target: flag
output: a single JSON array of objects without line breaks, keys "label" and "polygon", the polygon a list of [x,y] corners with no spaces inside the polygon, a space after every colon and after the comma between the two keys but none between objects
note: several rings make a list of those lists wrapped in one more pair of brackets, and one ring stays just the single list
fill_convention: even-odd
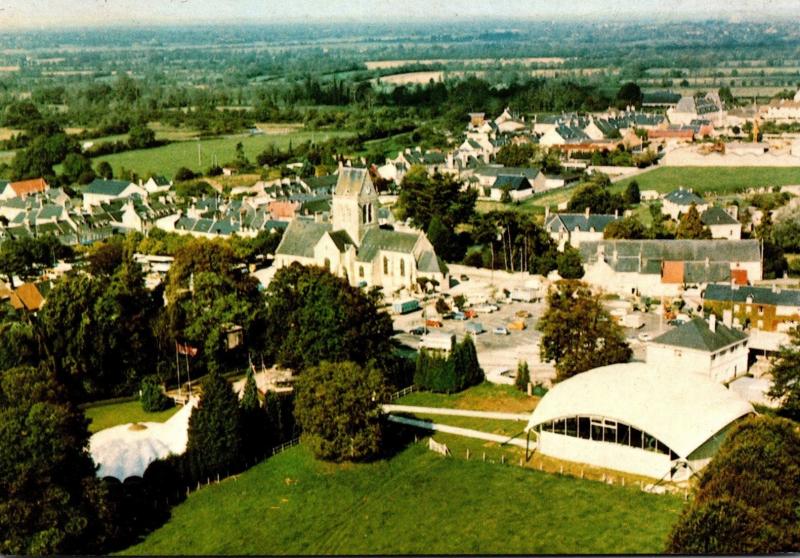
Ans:
[{"label": "flag", "polygon": [[187,355],[193,357],[197,355],[198,349],[192,346],[187,343],[182,344],[176,341],[176,351],[180,354]]}]

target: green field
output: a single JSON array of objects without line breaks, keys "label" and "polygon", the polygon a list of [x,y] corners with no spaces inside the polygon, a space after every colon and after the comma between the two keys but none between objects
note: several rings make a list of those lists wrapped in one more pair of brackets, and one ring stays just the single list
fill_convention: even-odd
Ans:
[{"label": "green field", "polygon": [[171,554],[336,554],[653,553],[662,551],[670,528],[683,506],[680,497],[648,495],[633,487],[609,486],[603,483],[547,474],[513,466],[444,458],[416,443],[391,459],[368,464],[333,465],[315,461],[304,446],[296,446],[234,478],[202,489],[174,509],[170,522],[124,553],[136,555]]},{"label": "green field", "polygon": [[164,422],[181,408],[177,406],[164,411],[153,413],[147,413],[142,408],[141,402],[137,400],[128,402],[110,404],[89,408],[85,410],[85,414],[91,421],[89,428],[90,432],[93,433],[113,426],[135,422]]},{"label": "green field", "polygon": [[620,181],[612,187],[612,191],[622,191],[631,180],[636,180],[641,190],[655,190],[661,193],[667,193],[679,187],[693,188],[695,192],[723,194],[749,188],[781,186],[800,183],[800,168],[786,167],[668,167],[657,168],[633,178]]},{"label": "green field", "polygon": [[[351,135],[351,132],[331,131],[296,131],[284,134],[242,135],[196,141],[181,141],[155,148],[130,151],[99,157],[94,160],[95,167],[100,160],[110,162],[116,174],[122,166],[143,176],[150,173],[165,174],[171,178],[179,167],[186,167],[196,171],[204,170],[211,166],[214,159],[220,166],[235,159],[235,145],[241,141],[247,158],[252,161],[269,145],[274,145],[279,148],[286,149],[291,141],[295,145],[311,140],[319,142],[333,138]],[[198,144],[200,148],[200,162],[198,158]]]}]

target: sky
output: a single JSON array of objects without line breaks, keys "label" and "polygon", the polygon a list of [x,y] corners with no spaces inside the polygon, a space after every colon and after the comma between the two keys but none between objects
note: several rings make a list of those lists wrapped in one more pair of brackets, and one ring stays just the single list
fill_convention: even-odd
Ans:
[{"label": "sky", "polygon": [[586,19],[716,18],[746,19],[794,18],[800,21],[800,0],[574,0],[563,2],[548,0],[472,0],[465,2],[449,0],[153,0],[0,0],[0,29],[121,25],[146,26],[155,24],[228,23],[252,23],[366,21],[458,21],[493,18],[500,19],[544,20],[577,18]]}]

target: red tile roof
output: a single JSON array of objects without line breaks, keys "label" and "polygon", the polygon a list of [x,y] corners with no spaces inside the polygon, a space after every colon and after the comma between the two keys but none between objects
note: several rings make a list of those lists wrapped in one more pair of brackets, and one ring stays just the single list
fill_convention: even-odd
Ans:
[{"label": "red tile roof", "polygon": [[9,185],[14,191],[18,197],[23,198],[33,193],[40,192],[44,192],[48,186],[43,178],[38,178],[36,179],[32,179],[14,182],[11,182]]}]

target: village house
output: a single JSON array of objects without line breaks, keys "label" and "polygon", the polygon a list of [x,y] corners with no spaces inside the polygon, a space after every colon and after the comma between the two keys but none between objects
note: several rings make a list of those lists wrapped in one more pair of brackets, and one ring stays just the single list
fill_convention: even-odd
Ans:
[{"label": "village house", "polygon": [[490,194],[490,199],[501,202],[506,191],[512,201],[520,201],[530,197],[534,194],[533,186],[529,180],[523,176],[498,175],[491,187]]},{"label": "village house", "polygon": [[761,108],[760,116],[765,120],[775,121],[781,123],[787,123],[800,120],[800,90],[798,90],[792,100],[782,99],[774,99],[765,107]]},{"label": "village house", "polygon": [[682,374],[698,374],[720,383],[726,383],[748,372],[748,335],[719,322],[713,313],[707,321],[701,317],[696,317],[657,337],[648,343],[646,361],[652,368]]},{"label": "village house", "polygon": [[716,126],[724,127],[726,123],[726,118],[727,114],[717,91],[707,93],[704,97],[696,96],[686,96],[682,97],[675,107],[668,108],[666,113],[670,123],[680,125],[689,125],[692,121],[700,119],[708,120]]},{"label": "village house", "polygon": [[556,213],[545,217],[544,227],[553,240],[557,243],[559,251],[563,251],[567,244],[578,249],[582,242],[602,240],[606,226],[610,223],[620,218],[618,214],[591,214],[588,207],[584,213],[573,214],[567,213]]},{"label": "village house", "polygon": [[702,223],[709,228],[712,238],[719,239],[737,240],[741,239],[742,226],[740,222],[731,215],[725,210],[719,207],[713,206],[704,211],[701,216]]},{"label": "village house", "polygon": [[153,194],[170,191],[174,183],[163,176],[157,175],[155,176],[151,176],[147,181],[142,184],[140,180],[140,184],[149,194]]},{"label": "village house", "polygon": [[88,211],[92,206],[96,206],[102,203],[122,198],[127,198],[137,194],[142,198],[147,198],[148,192],[143,187],[129,181],[119,180],[95,179],[84,188],[83,193],[83,208]]},{"label": "village house", "polygon": [[737,327],[752,328],[768,332],[784,332],[800,323],[800,290],[768,286],[761,287],[721,283],[708,285],[703,296],[704,309],[721,317],[727,312],[731,312],[732,324]]},{"label": "village house", "polygon": [[325,223],[298,217],[289,224],[276,251],[275,266],[279,268],[295,263],[322,266],[338,276],[347,278],[351,285],[377,286],[389,291],[412,287],[420,279],[430,279],[447,288],[447,268],[436,255],[424,232],[418,231],[403,232],[381,229],[378,223],[378,195],[366,169],[345,167],[340,169],[338,182],[333,195],[331,211],[331,222]]},{"label": "village house", "polygon": [[682,293],[685,287],[694,285],[703,288],[710,283],[731,281],[742,285],[761,280],[763,276],[762,253],[759,240],[604,240],[582,242],[579,248],[585,268],[584,281],[612,293],[623,295],[639,294],[649,296],[677,296]]},{"label": "village house", "polygon": [[693,203],[696,206],[697,212],[702,213],[708,209],[708,203],[700,197],[693,193],[692,189],[685,189],[681,186],[678,190],[674,190],[665,196],[662,201],[662,213],[674,220],[679,220],[681,214],[686,213],[690,208]]},{"label": "village house", "polygon": [[35,194],[44,193],[49,187],[46,181],[42,178],[33,179],[13,182],[0,181],[0,200],[8,200],[14,198],[24,199],[31,195]]}]

